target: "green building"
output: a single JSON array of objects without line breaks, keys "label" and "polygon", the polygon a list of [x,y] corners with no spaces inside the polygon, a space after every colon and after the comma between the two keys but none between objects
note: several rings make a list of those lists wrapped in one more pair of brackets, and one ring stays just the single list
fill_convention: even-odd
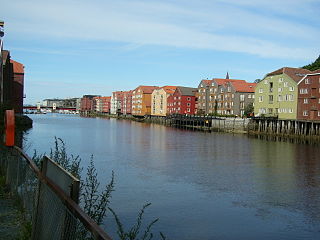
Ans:
[{"label": "green building", "polygon": [[307,74],[312,72],[306,69],[284,67],[273,72],[269,73],[265,76],[263,80],[258,83],[255,89],[255,93],[254,112],[255,116],[276,117],[280,119],[297,119],[297,114],[298,90],[297,83]]}]

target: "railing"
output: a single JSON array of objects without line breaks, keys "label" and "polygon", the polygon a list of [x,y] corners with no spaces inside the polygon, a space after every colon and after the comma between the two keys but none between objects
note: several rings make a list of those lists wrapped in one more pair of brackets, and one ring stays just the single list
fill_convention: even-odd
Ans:
[{"label": "railing", "polygon": [[10,191],[19,197],[24,208],[25,216],[26,220],[32,223],[32,233],[31,239],[45,239],[49,240],[64,239],[74,239],[87,240],[92,239],[111,240],[111,238],[80,208],[78,204],[71,199],[60,187],[42,173],[33,161],[18,147],[8,147],[0,146],[0,164],[1,170],[6,174],[6,184],[10,187]]}]

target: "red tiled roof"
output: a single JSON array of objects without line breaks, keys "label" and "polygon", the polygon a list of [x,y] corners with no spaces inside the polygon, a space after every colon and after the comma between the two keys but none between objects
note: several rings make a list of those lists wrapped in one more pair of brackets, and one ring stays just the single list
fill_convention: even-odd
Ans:
[{"label": "red tiled roof", "polygon": [[162,87],[166,93],[171,94],[173,94],[175,91],[177,87],[178,86],[166,86]]},{"label": "red tiled roof", "polygon": [[10,60],[10,61],[13,65],[13,69],[14,73],[17,73],[24,74],[24,68],[23,64],[20,63],[13,60]]},{"label": "red tiled roof", "polygon": [[213,80],[217,82],[218,85],[223,85],[228,82],[245,82],[243,83],[247,82],[245,80],[231,79],[224,79],[214,78]]},{"label": "red tiled roof", "polygon": [[239,81],[233,81],[231,82],[230,82],[234,88],[235,88],[236,92],[255,92],[255,86],[258,84],[254,83],[250,83]]},{"label": "red tiled roof", "polygon": [[266,76],[271,76],[283,74],[285,73],[286,74],[295,81],[298,82],[307,74],[313,73],[312,72],[312,71],[306,69],[300,68],[298,68],[284,67],[277,70],[267,74]]},{"label": "red tiled roof", "polygon": [[200,82],[207,84],[205,85],[210,85],[211,84],[213,80],[203,80]]},{"label": "red tiled roof", "polygon": [[143,93],[147,93],[148,95],[148,93],[151,94],[155,88],[156,89],[160,87],[157,86],[140,86],[136,88],[136,90],[141,89],[141,90]]}]

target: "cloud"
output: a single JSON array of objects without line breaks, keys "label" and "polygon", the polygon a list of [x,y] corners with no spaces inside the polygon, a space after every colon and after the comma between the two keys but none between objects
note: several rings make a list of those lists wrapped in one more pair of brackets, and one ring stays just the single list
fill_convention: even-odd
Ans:
[{"label": "cloud", "polygon": [[[245,53],[271,58],[308,59],[315,57],[318,53],[317,41],[320,37],[320,30],[310,24],[297,23],[294,19],[282,18],[278,16],[256,13],[253,9],[269,9],[273,11],[284,12],[293,15],[297,15],[296,8],[304,9],[310,12],[315,1],[311,0],[304,1],[292,0],[289,5],[289,0],[276,1],[278,7],[270,6],[275,4],[260,1],[238,0],[190,2],[184,4],[180,1],[98,1],[45,1],[12,1],[4,3],[4,13],[8,19],[8,32],[17,35],[28,37],[67,39],[71,41],[109,41],[120,42],[129,44],[122,50],[130,50],[145,45],[153,45]],[[243,8],[250,6],[253,10]]]}]

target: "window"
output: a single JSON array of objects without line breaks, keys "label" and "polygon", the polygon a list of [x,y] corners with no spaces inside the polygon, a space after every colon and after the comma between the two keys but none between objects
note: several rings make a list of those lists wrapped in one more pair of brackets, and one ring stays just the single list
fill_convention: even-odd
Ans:
[{"label": "window", "polygon": [[269,87],[269,91],[270,93],[273,92],[273,82],[270,82]]},{"label": "window", "polygon": [[190,108],[187,108],[187,112],[190,112]]},{"label": "window", "polygon": [[273,95],[269,95],[269,104],[272,104],[273,102]]},{"label": "window", "polygon": [[294,101],[293,94],[290,94],[289,97],[289,101]]},{"label": "window", "polygon": [[263,102],[263,96],[259,96],[259,102]]},{"label": "window", "polygon": [[289,113],[293,113],[293,109],[291,108],[289,108]]},{"label": "window", "polygon": [[259,111],[259,113],[264,114],[266,113],[266,109],[264,108],[260,108]]},{"label": "window", "polygon": [[284,87],[288,87],[288,82],[284,82]]},{"label": "window", "polygon": [[304,104],[308,104],[308,99],[306,97],[304,100]]},{"label": "window", "polygon": [[278,92],[282,92],[283,89],[280,87],[279,89],[278,87]]},{"label": "window", "polygon": [[240,101],[244,101],[245,96],[242,94],[240,96]]},{"label": "window", "polygon": [[283,82],[283,78],[279,78],[279,82]]},{"label": "window", "polygon": [[261,87],[259,90],[259,93],[263,93],[263,89]]},{"label": "window", "polygon": [[308,89],[301,88],[300,90],[300,94],[307,94],[308,93]]},{"label": "window", "polygon": [[[187,106],[190,107],[190,103],[187,103]],[[205,107],[205,104],[204,105]]]},{"label": "window", "polygon": [[232,98],[234,98],[234,94],[232,94]]},{"label": "window", "polygon": [[318,116],[320,116],[320,111],[318,111]]},{"label": "window", "polygon": [[289,87],[289,91],[294,91],[294,87]]},{"label": "window", "polygon": [[189,97],[188,96],[187,101],[191,101],[191,98]]},{"label": "window", "polygon": [[307,77],[305,80],[305,84],[310,84],[311,82]]},{"label": "window", "polygon": [[271,114],[273,113],[273,109],[272,108],[268,108],[268,113]]},{"label": "window", "polygon": [[303,112],[303,116],[308,116],[308,111],[306,110],[304,111]]},{"label": "window", "polygon": [[220,90],[221,94],[222,93],[224,92],[222,87]]},{"label": "window", "polygon": [[278,101],[281,102],[282,100],[282,95],[278,95]]}]

